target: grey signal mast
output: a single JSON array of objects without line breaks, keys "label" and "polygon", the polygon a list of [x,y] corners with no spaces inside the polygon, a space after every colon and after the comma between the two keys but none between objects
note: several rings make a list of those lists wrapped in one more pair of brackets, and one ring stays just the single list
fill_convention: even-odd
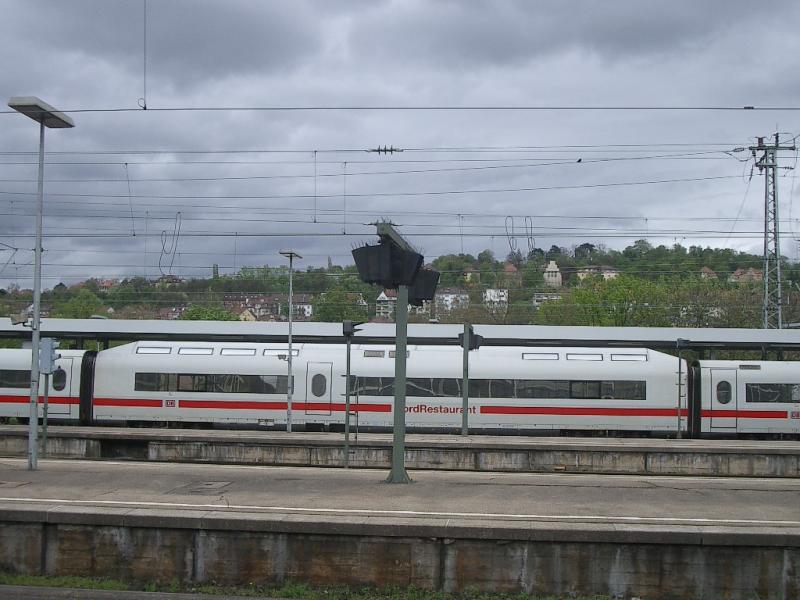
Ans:
[{"label": "grey signal mast", "polygon": [[[777,161],[777,152],[781,150],[795,150],[795,144],[781,146],[778,133],[775,133],[773,144],[766,144],[764,137],[757,137],[757,145],[749,147],[759,171],[765,173],[765,218],[764,241],[764,271],[763,278],[764,288],[763,311],[763,325],[765,329],[782,329],[782,293],[780,255],[779,215],[778,196]],[[756,153],[762,153],[760,157]]]}]

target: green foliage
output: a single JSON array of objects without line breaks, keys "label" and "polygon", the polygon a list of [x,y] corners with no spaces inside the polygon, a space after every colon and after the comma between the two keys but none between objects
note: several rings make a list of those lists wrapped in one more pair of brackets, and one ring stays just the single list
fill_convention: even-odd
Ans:
[{"label": "green foliage", "polygon": [[337,287],[317,296],[313,303],[313,317],[315,321],[330,322],[339,322],[345,320],[350,320],[363,322],[368,320],[368,312],[366,306],[358,304],[358,297],[356,293],[349,292],[341,287]]},{"label": "green foliage", "polygon": [[[679,244],[654,246],[646,240],[638,240],[623,250],[610,250],[601,244],[583,243],[571,249],[553,245],[549,249],[529,248],[525,253],[513,250],[499,260],[488,248],[475,256],[468,254],[445,254],[433,260],[431,265],[441,273],[439,288],[459,288],[469,292],[471,307],[438,318],[443,322],[506,323],[531,323],[575,325],[611,325],[717,327],[761,327],[761,284],[728,284],[728,276],[738,268],[762,268],[762,257],[725,248],[685,247]],[[112,307],[117,318],[154,318],[166,316],[158,310],[192,305],[184,319],[236,319],[221,307],[226,294],[286,294],[288,290],[288,265],[243,267],[239,272],[167,284],[132,276],[106,291],[98,290],[98,282],[90,279],[80,287],[60,284],[43,295],[43,306],[54,316],[82,318],[105,313],[105,307]],[[294,271],[294,291],[314,296],[315,321],[368,320],[371,310],[359,305],[347,293],[360,293],[371,308],[381,290],[360,281],[354,266],[327,266]],[[783,268],[787,301],[784,305],[784,322],[800,322],[800,293],[791,290],[800,289],[800,265],[783,260]],[[554,291],[544,286],[543,270],[549,260],[555,260],[562,273],[563,287],[556,291],[564,297],[560,302],[546,302],[539,311],[532,308],[533,293]],[[11,286],[0,298],[0,314],[17,313],[31,304],[31,292]],[[586,266],[616,267],[624,276],[606,282],[596,279],[578,280],[577,271]],[[483,290],[494,287],[510,290],[510,306],[494,311],[483,306]],[[718,279],[699,279],[700,269],[705,266],[718,273]],[[507,261],[516,266],[517,272],[504,272]],[[411,319],[425,321],[432,315],[415,315]]]},{"label": "green foliage", "polygon": [[[127,582],[116,580],[71,576],[18,575],[0,572],[0,585],[47,587],[81,590],[137,591],[204,594],[231,597],[251,597],[255,596],[299,600],[560,600],[553,596],[540,596],[471,590],[455,593],[426,590],[412,586],[408,587],[393,586],[385,587],[313,586],[300,582],[287,582],[278,587],[260,585],[253,583],[236,586],[225,586],[212,583],[195,584],[176,581],[164,582]],[[605,596],[593,596],[591,600],[610,600]],[[579,596],[570,596],[571,600],[590,600]]]},{"label": "green foliage", "polygon": [[181,320],[200,320],[223,321],[239,321],[238,317],[232,313],[226,310],[222,306],[214,305],[190,305],[183,313],[180,317]]},{"label": "green foliage", "polygon": [[54,317],[81,319],[89,318],[94,315],[103,315],[104,310],[102,301],[92,292],[86,288],[82,288],[75,294],[61,304],[55,304],[51,313]]}]

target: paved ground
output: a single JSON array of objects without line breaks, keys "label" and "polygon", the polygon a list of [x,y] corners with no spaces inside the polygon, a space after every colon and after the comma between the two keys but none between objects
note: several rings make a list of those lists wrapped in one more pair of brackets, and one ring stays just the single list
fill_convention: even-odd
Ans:
[{"label": "paved ground", "polygon": [[25,459],[0,459],[0,502],[6,506],[50,507],[55,506],[123,508],[127,507],[220,512],[254,512],[311,515],[332,520],[354,516],[428,520],[475,519],[486,521],[522,520],[527,521],[677,525],[800,529],[800,479],[778,479],[630,476],[412,471],[413,484],[385,484],[386,471],[338,469],[63,460],[41,460],[37,471],[28,471]]}]

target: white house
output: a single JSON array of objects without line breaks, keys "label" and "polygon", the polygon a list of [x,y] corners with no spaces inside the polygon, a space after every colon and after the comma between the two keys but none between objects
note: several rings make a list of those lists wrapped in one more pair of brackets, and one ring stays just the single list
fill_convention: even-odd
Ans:
[{"label": "white house", "polygon": [[554,288],[558,288],[562,286],[562,275],[555,261],[549,261],[543,275],[545,285]]}]

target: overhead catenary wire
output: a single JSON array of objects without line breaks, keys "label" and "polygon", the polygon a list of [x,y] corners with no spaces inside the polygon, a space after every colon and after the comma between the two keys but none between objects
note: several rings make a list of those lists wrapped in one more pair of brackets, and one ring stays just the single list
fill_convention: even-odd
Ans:
[{"label": "overhead catenary wire", "polygon": [[[384,111],[443,112],[484,111],[493,112],[526,111],[560,112],[585,111],[594,112],[611,111],[615,112],[646,111],[670,111],[731,112],[748,111],[789,112],[800,111],[800,106],[788,105],[691,105],[623,105],[498,105],[283,105],[261,106],[172,106],[148,107],[149,113],[168,112],[333,112],[344,111],[373,112]],[[60,112],[72,114],[101,113],[119,113],[142,112],[141,108],[121,107],[108,107],[104,108],[64,108]],[[15,111],[2,110],[0,114],[16,114]]]}]

